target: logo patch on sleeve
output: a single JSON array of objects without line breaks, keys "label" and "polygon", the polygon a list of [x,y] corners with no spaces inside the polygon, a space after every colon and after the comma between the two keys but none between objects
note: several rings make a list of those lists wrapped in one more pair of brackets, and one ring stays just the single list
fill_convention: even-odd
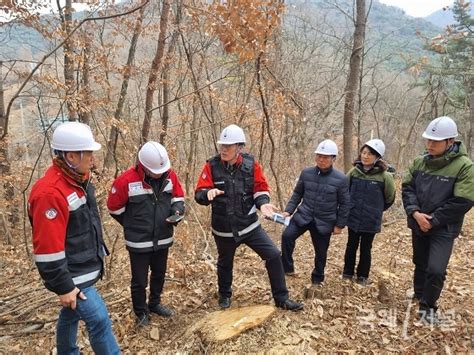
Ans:
[{"label": "logo patch on sleeve", "polygon": [[111,192],[113,194],[115,194],[117,190],[116,189],[115,187],[112,187]]},{"label": "logo patch on sleeve", "polygon": [[51,208],[45,211],[45,215],[47,219],[51,220],[55,218],[56,218],[56,217],[58,213],[54,208]]},{"label": "logo patch on sleeve", "polygon": [[207,175],[204,171],[201,176],[204,181],[207,177]]}]

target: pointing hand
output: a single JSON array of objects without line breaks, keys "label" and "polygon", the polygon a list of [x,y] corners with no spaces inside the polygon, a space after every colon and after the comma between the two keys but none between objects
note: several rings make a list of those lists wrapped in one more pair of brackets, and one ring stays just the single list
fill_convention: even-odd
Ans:
[{"label": "pointing hand", "polygon": [[213,201],[215,197],[216,197],[225,193],[225,192],[216,188],[212,188],[214,189],[210,189],[207,193],[207,197],[209,201]]}]

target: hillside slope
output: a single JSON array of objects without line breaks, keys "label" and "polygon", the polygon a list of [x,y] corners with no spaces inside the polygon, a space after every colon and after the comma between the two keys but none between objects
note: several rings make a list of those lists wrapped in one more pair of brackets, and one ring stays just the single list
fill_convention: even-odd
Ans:
[{"label": "hillside slope", "polygon": [[[216,277],[213,269],[216,255],[213,242],[209,235],[203,236],[197,220],[191,214],[188,219],[177,231],[177,243],[173,246],[163,300],[178,312],[171,320],[154,316],[146,328],[136,329],[130,309],[128,256],[119,231],[107,221],[109,235],[118,237],[111,266],[111,273],[99,285],[111,313],[114,328],[123,351],[127,353],[176,352],[210,353],[235,352],[241,353],[269,351],[274,352],[311,353],[316,351],[387,352],[401,352],[416,353],[432,351],[451,353],[472,351],[472,329],[474,309],[472,302],[472,249],[474,230],[474,211],[467,216],[462,237],[457,240],[448,271],[449,275],[440,301],[440,313],[444,318],[443,326],[435,329],[420,325],[415,318],[416,305],[406,298],[411,289],[412,270],[410,236],[399,208],[395,208],[388,216],[385,228],[376,238],[373,252],[372,283],[366,288],[340,279],[346,235],[333,237],[329,252],[326,282],[315,298],[305,300],[304,291],[308,284],[313,261],[313,253],[309,238],[306,234],[298,240],[295,258],[298,275],[287,279],[292,297],[306,301],[303,312],[293,313],[279,310],[262,326],[248,331],[233,339],[220,343],[206,343],[198,331],[192,332],[191,327],[205,315],[218,309],[215,295]],[[43,288],[32,262],[28,262],[24,247],[3,245],[0,251],[2,268],[0,298],[0,353],[50,353],[54,351],[55,320],[59,309],[56,297]],[[246,305],[272,304],[268,283],[263,264],[257,256],[247,248],[240,248],[235,259],[233,308]],[[91,353],[84,327],[80,327],[79,344],[83,353]],[[274,240],[279,244],[280,226],[272,223],[265,225]]]}]

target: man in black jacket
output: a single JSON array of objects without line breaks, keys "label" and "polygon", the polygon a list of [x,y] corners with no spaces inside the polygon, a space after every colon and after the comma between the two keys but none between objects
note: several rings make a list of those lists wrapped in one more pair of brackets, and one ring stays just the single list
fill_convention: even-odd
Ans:
[{"label": "man in black jacket", "polygon": [[309,229],[315,253],[315,265],[311,276],[312,284],[317,285],[324,281],[324,273],[331,234],[340,234],[346,224],[350,209],[349,181],[346,176],[332,167],[338,152],[336,143],[328,139],[321,142],[316,149],[316,166],[307,168],[302,171],[292,196],[285,209],[283,214],[286,218],[294,213],[289,225],[282,234],[282,262],[287,275],[294,275],[294,263],[292,255],[295,247],[296,239]]},{"label": "man in black jacket", "polygon": [[199,178],[195,193],[195,201],[202,205],[212,205],[212,229],[218,252],[217,268],[219,292],[219,305],[222,309],[229,308],[231,304],[233,268],[233,261],[236,250],[243,243],[253,250],[264,260],[270,281],[273,296],[276,306],[286,310],[297,311],[303,308],[302,304],[289,299],[279,250],[260,225],[257,214],[257,208],[266,216],[272,216],[277,208],[270,204],[269,186],[263,174],[261,166],[251,155],[242,153],[242,149],[245,143],[245,136],[243,130],[235,125],[230,125],[223,130],[218,143],[220,147],[220,154],[210,159],[205,165]]},{"label": "man in black jacket", "polygon": [[[137,325],[142,326],[149,324],[149,312],[165,317],[170,317],[174,314],[171,309],[161,303],[161,295],[164,285],[167,266],[168,252],[174,241],[173,235],[175,223],[171,223],[169,217],[184,214],[184,194],[178,177],[172,168],[167,152],[164,146],[157,142],[150,141],[144,144],[138,154],[137,164],[126,171],[115,180],[108,197],[107,204],[111,216],[123,226],[126,247],[129,252],[132,277],[131,282],[131,289],[133,308],[137,318]],[[150,291],[147,305],[146,289],[150,275]]]}]

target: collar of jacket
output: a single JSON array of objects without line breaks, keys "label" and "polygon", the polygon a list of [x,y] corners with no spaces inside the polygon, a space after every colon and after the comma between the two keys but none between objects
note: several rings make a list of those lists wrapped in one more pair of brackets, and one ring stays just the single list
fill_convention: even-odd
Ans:
[{"label": "collar of jacket", "polygon": [[63,168],[54,161],[53,162],[52,167],[56,172],[57,174],[62,176],[69,184],[81,187],[85,190],[87,186],[90,181],[90,174],[88,173],[84,176],[87,178],[83,181],[85,182],[80,182],[75,179],[70,175],[66,173],[65,169],[68,169],[67,166]]},{"label": "collar of jacket", "polygon": [[147,187],[151,187],[145,180],[145,176],[146,176],[145,172],[145,168],[143,166],[140,162],[137,162],[135,169],[140,178],[140,179]]},{"label": "collar of jacket", "polygon": [[373,175],[384,171],[377,165],[373,165],[369,170],[364,170],[363,165],[361,161],[357,161],[354,165],[357,170],[363,174],[368,175]]},{"label": "collar of jacket", "polygon": [[[137,162],[137,163],[135,166],[135,170],[139,176],[141,181],[145,183],[147,187],[151,187],[151,185],[144,179],[147,177],[144,166],[139,162]],[[168,178],[169,174],[168,173],[169,170],[168,169],[159,179],[155,179],[158,180],[162,178],[164,179]]]},{"label": "collar of jacket", "polygon": [[238,153],[240,154],[237,157],[236,162],[232,165],[230,165],[226,162],[221,159],[221,162],[225,168],[229,167],[233,167],[233,169],[235,169],[241,165],[243,161],[243,159],[242,154]]},{"label": "collar of jacket", "polygon": [[438,169],[442,168],[458,157],[460,156],[467,155],[467,151],[466,148],[462,142],[457,141],[453,144],[452,148],[445,152],[442,156],[438,157],[434,157],[430,155],[426,152],[424,154],[424,158],[425,162],[428,167]]},{"label": "collar of jacket", "polygon": [[316,167],[316,174],[319,175],[326,175],[333,171],[333,166],[332,166],[329,168],[325,170],[323,170],[316,166],[315,169]]}]

